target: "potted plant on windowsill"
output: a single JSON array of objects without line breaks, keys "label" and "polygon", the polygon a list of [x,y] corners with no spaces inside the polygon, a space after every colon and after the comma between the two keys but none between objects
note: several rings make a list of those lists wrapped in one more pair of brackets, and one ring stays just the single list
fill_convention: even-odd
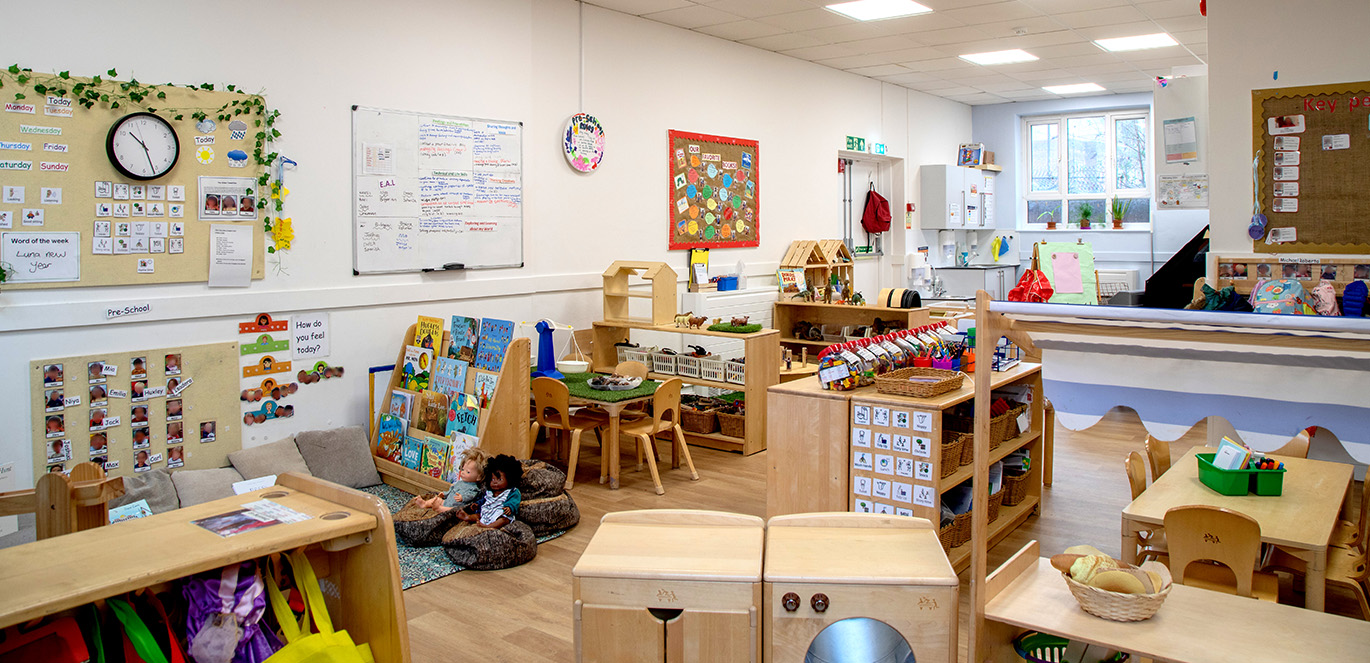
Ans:
[{"label": "potted plant on windowsill", "polygon": [[1123,229],[1123,220],[1129,208],[1132,201],[1132,199],[1124,200],[1115,195],[1111,202],[1111,210],[1113,229],[1118,230]]},{"label": "potted plant on windowsill", "polygon": [[1091,229],[1091,225],[1090,221],[1092,216],[1092,207],[1087,204],[1081,207],[1079,214],[1079,222],[1081,230],[1087,230]]},{"label": "potted plant on windowsill", "polygon": [[1040,222],[1043,216],[1047,217],[1046,226],[1046,230],[1056,230],[1056,222],[1054,219],[1054,212],[1049,210],[1041,213],[1035,218]]}]

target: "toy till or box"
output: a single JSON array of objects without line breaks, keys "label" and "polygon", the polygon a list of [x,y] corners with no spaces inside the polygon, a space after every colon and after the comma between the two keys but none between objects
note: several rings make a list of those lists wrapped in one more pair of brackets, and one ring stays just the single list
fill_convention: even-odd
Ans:
[{"label": "toy till or box", "polygon": [[1287,469],[1263,470],[1246,469],[1242,470],[1224,470],[1212,465],[1214,453],[1197,454],[1199,480],[1205,485],[1223,495],[1230,496],[1242,496],[1252,492],[1259,496],[1280,496],[1282,492],[1283,476]]},{"label": "toy till or box", "polygon": [[717,291],[728,291],[737,290],[739,287],[739,278],[736,276],[721,276],[717,284]]}]

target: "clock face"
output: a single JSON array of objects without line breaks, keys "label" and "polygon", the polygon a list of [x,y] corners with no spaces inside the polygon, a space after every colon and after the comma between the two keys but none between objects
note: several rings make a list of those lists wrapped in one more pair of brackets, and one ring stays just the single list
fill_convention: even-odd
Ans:
[{"label": "clock face", "polygon": [[175,131],[165,119],[150,113],[134,113],[120,119],[112,126],[107,139],[107,152],[112,165],[123,175],[136,180],[150,180],[163,176],[176,165],[179,155],[179,141]]}]

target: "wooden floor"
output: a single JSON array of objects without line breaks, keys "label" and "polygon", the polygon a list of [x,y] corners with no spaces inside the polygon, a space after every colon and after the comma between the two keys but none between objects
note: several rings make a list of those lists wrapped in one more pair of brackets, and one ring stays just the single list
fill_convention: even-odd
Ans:
[{"label": "wooden floor", "polygon": [[[750,457],[693,447],[691,452],[702,479],[692,483],[685,470],[661,470],[666,495],[656,496],[648,473],[632,471],[634,461],[625,456],[622,490],[610,491],[598,482],[597,450],[591,445],[583,454],[573,494],[582,512],[582,523],[562,537],[540,546],[537,558],[525,566],[494,572],[466,571],[405,591],[413,663],[465,660],[521,662],[574,660],[571,611],[571,569],[593,534],[601,516],[608,512],[647,508],[696,508],[739,512],[765,517],[765,452]],[[1059,427],[1056,432],[1054,486],[1044,489],[1042,515],[1032,517],[991,552],[989,566],[995,567],[1032,538],[1040,541],[1045,555],[1058,552],[1071,545],[1087,543],[1116,556],[1120,550],[1120,511],[1131,500],[1122,462],[1129,450],[1144,453],[1145,430],[1131,410],[1116,410],[1091,429],[1074,433]],[[1200,425],[1172,445],[1172,458],[1205,441],[1205,427]],[[963,573],[961,600],[961,660],[965,661],[969,588]],[[1328,611],[1352,615],[1349,599],[1329,590]],[[541,446],[536,455],[545,456],[548,450]]]}]

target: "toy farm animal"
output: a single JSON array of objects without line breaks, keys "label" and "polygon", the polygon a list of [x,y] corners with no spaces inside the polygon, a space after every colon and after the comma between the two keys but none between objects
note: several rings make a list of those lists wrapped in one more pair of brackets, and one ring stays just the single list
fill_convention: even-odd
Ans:
[{"label": "toy farm animal", "polygon": [[739,327],[744,326],[748,324],[749,316],[735,316],[731,318],[730,325],[735,327]]},{"label": "toy farm animal", "polygon": [[688,312],[679,314],[674,317],[675,326],[678,328],[687,327],[692,316],[692,312]]},{"label": "toy farm animal", "polygon": [[688,320],[688,328],[699,328],[709,320],[706,316],[699,316],[697,317],[690,317]]}]

